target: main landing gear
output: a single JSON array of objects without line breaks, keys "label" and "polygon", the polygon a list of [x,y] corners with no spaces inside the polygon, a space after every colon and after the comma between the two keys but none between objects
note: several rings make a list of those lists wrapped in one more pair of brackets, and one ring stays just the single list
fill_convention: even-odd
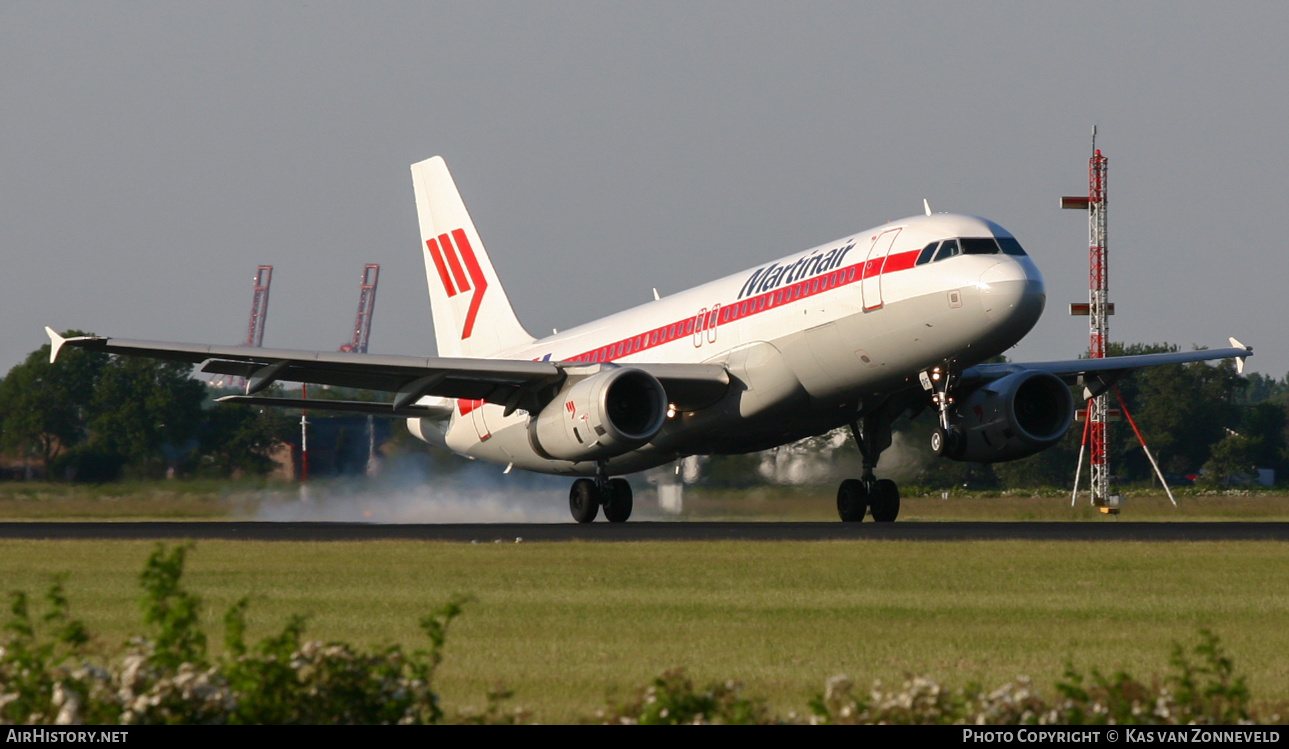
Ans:
[{"label": "main landing gear", "polygon": [[896,483],[889,479],[876,479],[874,469],[882,452],[891,445],[893,420],[908,407],[902,400],[888,398],[875,408],[867,410],[861,418],[849,426],[863,459],[863,474],[861,479],[847,479],[840,484],[837,497],[837,510],[843,522],[861,522],[870,511],[875,522],[894,522],[899,514],[900,496]]},{"label": "main landing gear", "polygon": [[596,477],[576,479],[570,490],[569,504],[572,517],[579,523],[589,523],[595,520],[602,505],[605,517],[611,523],[621,523],[629,519],[633,508],[633,495],[630,485],[625,479],[619,478],[609,479],[601,465]]}]

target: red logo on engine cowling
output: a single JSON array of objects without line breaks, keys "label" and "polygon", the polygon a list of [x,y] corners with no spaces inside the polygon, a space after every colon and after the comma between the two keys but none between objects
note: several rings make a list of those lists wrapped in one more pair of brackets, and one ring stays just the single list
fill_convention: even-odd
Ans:
[{"label": "red logo on engine cowling", "polygon": [[449,298],[471,290],[473,283],[473,294],[467,312],[462,331],[462,340],[470,337],[482,299],[487,287],[487,281],[465,233],[461,228],[425,241],[433,262]]}]

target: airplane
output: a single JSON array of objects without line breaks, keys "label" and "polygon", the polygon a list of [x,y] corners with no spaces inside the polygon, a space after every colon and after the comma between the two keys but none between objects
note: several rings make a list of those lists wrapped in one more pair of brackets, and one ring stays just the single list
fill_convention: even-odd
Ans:
[{"label": "airplane", "polygon": [[[935,454],[955,461],[990,462],[1020,459],[1053,445],[1067,432],[1076,411],[1070,385],[1082,385],[1090,398],[1141,367],[1235,358],[1240,369],[1253,350],[1230,338],[1231,348],[1037,363],[986,363],[1017,343],[1033,328],[1045,307],[1045,286],[1039,270],[1014,236],[997,223],[973,216],[930,212],[882,225],[668,296],[547,337],[535,338],[520,323],[443,158],[434,157],[411,166],[438,356],[419,357],[141,341],[92,336],[64,338],[48,327],[53,361],[63,346],[202,364],[202,372],[247,377],[246,393],[220,398],[225,403],[339,410],[405,418],[410,433],[425,442],[512,468],[577,477],[570,486],[569,511],[578,523],[628,520],[634,507],[631,486],[622,476],[691,456],[759,451],[848,426],[862,453],[861,476],[840,483],[836,504],[841,521],[894,522],[901,508],[898,486],[875,472],[880,456],[892,442],[892,424],[900,415],[934,408],[938,421],[930,441]],[[368,389],[392,394],[387,402],[321,401],[259,395],[279,380]]]}]

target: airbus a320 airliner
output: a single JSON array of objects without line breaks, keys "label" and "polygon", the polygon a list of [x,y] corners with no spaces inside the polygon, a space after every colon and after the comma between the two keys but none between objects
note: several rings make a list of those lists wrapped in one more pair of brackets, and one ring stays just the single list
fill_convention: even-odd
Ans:
[{"label": "airbus a320 airliner", "polygon": [[[931,407],[939,415],[931,446],[938,455],[954,460],[989,462],[1019,459],[1055,444],[1068,430],[1076,409],[1069,385],[1082,384],[1090,398],[1139,367],[1249,356],[1252,351],[1231,338],[1231,348],[1135,356],[1022,364],[982,364],[1020,341],[1034,326],[1046,304],[1041,273],[1011,233],[992,221],[965,215],[930,213],[892,222],[538,340],[521,326],[444,161],[438,156],[411,166],[438,354],[431,358],[136,341],[94,336],[64,338],[48,328],[53,358],[62,346],[204,364],[202,372],[248,377],[247,393],[220,399],[230,403],[332,409],[404,417],[413,436],[464,455],[537,472],[573,475],[569,506],[577,522],[592,522],[601,511],[610,522],[624,522],[632,514],[632,489],[622,476],[692,455],[741,453],[766,449],[849,425],[862,454],[862,474],[839,485],[837,507],[842,521],[895,521],[901,504],[897,485],[874,474],[897,416]],[[313,401],[256,395],[279,380],[368,389],[392,393],[387,402]]]}]

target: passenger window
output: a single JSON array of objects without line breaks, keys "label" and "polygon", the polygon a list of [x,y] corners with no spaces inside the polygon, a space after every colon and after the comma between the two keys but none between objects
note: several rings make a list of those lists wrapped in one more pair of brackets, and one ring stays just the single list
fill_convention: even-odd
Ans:
[{"label": "passenger window", "polygon": [[914,265],[921,265],[930,262],[935,253],[936,248],[939,246],[939,241],[929,243],[921,252]]}]

